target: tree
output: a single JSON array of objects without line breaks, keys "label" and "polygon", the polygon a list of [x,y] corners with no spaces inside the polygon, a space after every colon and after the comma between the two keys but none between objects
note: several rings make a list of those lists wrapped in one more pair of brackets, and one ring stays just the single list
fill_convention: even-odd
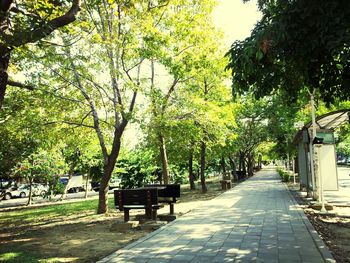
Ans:
[{"label": "tree", "polygon": [[[11,53],[17,48],[21,47],[29,43],[34,43],[46,37],[59,28],[63,27],[75,21],[80,8],[80,0],[64,1],[47,1],[43,0],[33,1],[0,0],[0,26],[1,30],[0,37],[0,109],[1,109],[5,94],[7,85],[19,86],[23,88],[27,86],[9,79],[7,71],[9,66]],[[68,6],[70,1],[70,8]]]},{"label": "tree", "polygon": [[24,178],[29,185],[29,192],[28,201],[27,205],[30,205],[32,200],[32,186],[34,181],[47,183],[51,181],[54,176],[58,174],[65,169],[65,165],[62,157],[57,149],[49,152],[45,150],[41,149],[39,151],[32,154],[22,161],[23,162],[18,163],[15,169],[15,174],[17,174]]},{"label": "tree", "polygon": [[[57,88],[52,88],[52,92],[61,96],[65,94],[76,107],[71,114],[65,117],[64,123],[72,126],[90,128],[94,130],[98,138],[103,158],[103,174],[100,187],[98,213],[106,213],[108,208],[107,204],[108,184],[120,152],[122,136],[128,123],[133,119],[137,95],[148,87],[147,80],[150,70],[144,66],[151,61],[156,51],[162,52],[168,46],[163,42],[173,33],[162,27],[167,23],[171,25],[177,16],[177,11],[200,7],[200,2],[193,4],[190,0],[173,1],[158,1],[156,6],[154,2],[136,1],[102,1],[98,4],[94,1],[86,1],[86,11],[83,15],[86,19],[84,26],[79,34],[84,37],[72,45],[71,35],[63,34],[56,36],[56,47],[39,51],[41,67],[50,68],[39,76],[36,83],[40,85],[43,81],[54,83]],[[156,36],[165,32],[165,39],[161,41]],[[187,11],[187,18],[191,16],[191,12]],[[175,30],[189,30],[180,27]],[[164,61],[170,57],[163,57]]]},{"label": "tree", "polygon": [[[195,67],[205,67],[206,65],[198,66],[199,55],[206,46],[211,45],[214,51],[217,47],[213,43],[212,39],[214,34],[211,19],[205,14],[211,13],[213,6],[213,1],[209,0],[198,3],[187,2],[188,7],[179,9],[176,13],[170,13],[162,26],[163,30],[153,37],[153,42],[163,42],[160,50],[151,49],[152,54],[149,58],[151,59],[150,90],[146,93],[150,99],[152,117],[150,125],[151,130],[155,133],[159,146],[160,157],[162,166],[163,180],[165,184],[169,184],[169,172],[166,139],[166,131],[171,123],[176,121],[182,114],[174,105],[182,104],[176,100],[187,100],[180,93],[185,92],[186,85],[197,73]],[[169,80],[165,81],[163,75],[156,73],[165,71],[168,73]],[[162,76],[157,79],[157,75]]]},{"label": "tree", "polygon": [[195,106],[197,112],[194,119],[195,124],[201,129],[200,142],[200,175],[202,191],[206,193],[207,189],[205,180],[206,160],[206,155],[208,144],[216,142],[220,144],[220,142],[225,140],[228,125],[233,124],[232,111],[231,106],[225,92],[226,88],[223,81],[226,79],[226,72],[222,71],[226,62],[222,55],[221,51],[216,45],[215,38],[212,37],[202,49],[200,53],[195,76],[191,84],[192,90],[197,92],[198,96],[193,103]]},{"label": "tree", "polygon": [[252,32],[251,36],[242,41],[236,41],[232,46],[228,54],[230,61],[228,68],[232,69],[233,93],[242,93],[251,89],[257,97],[274,94],[279,89],[286,91],[286,98],[295,101],[299,93],[307,88],[311,94],[317,89],[325,102],[329,103],[333,102],[335,97],[345,100],[350,98],[347,88],[350,83],[349,44],[350,34],[348,29],[350,25],[350,3],[346,1],[286,1],[280,0],[276,1],[259,1],[260,6],[263,16]]},{"label": "tree", "polygon": [[234,129],[235,133],[237,137],[233,141],[233,145],[238,153],[239,157],[239,170],[242,171],[247,172],[248,176],[252,176],[255,163],[254,160],[255,151],[260,144],[268,139],[267,124],[268,119],[267,118],[266,109],[268,104],[268,100],[255,100],[250,97],[252,96],[245,96],[239,101],[241,104],[237,113],[236,118],[237,125]]}]

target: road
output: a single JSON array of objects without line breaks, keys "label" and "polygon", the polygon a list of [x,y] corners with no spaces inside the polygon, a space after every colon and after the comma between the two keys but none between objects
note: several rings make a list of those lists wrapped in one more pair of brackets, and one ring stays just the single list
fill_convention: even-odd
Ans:
[{"label": "road", "polygon": [[[0,209],[4,208],[17,207],[26,205],[28,201],[28,198],[12,198],[14,199],[6,200],[1,200],[0,203]],[[85,198],[85,192],[81,192],[77,193],[68,193],[66,199],[64,200],[72,200],[76,199],[77,200],[81,200]],[[34,197],[32,203],[35,204],[41,204],[52,203],[52,200],[51,202],[41,197]],[[98,197],[98,192],[92,191],[88,193],[88,195],[89,199],[93,199]],[[59,199],[61,195],[57,195],[53,197],[53,202],[59,200]],[[110,190],[109,192],[110,196],[113,192],[113,190]]]},{"label": "road", "polygon": [[340,166],[338,166],[338,180],[339,190],[337,191],[324,191],[324,196],[326,201],[329,203],[337,205],[341,205],[350,206],[350,167]]}]

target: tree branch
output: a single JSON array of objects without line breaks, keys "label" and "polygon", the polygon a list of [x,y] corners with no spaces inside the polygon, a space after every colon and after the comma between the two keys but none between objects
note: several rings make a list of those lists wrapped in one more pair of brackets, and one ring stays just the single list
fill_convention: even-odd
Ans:
[{"label": "tree branch", "polygon": [[[28,32],[24,31],[20,31],[12,37],[9,37],[7,41],[6,41],[8,46],[17,47],[21,46],[28,43],[33,43],[44,38],[49,35],[54,31],[59,28],[67,25],[75,21],[76,17],[80,10],[81,0],[72,0],[72,4],[70,9],[66,13],[43,24],[39,26]],[[1,1],[2,4],[5,1]]]},{"label": "tree branch", "polygon": [[156,5],[154,6],[152,5],[152,1],[149,1],[148,4],[148,10],[146,11],[151,11],[152,9],[166,7],[168,5],[170,1],[167,1],[163,4]]},{"label": "tree branch", "polygon": [[179,81],[180,80],[176,77],[175,77],[173,82],[164,98],[162,108],[161,108],[163,113],[164,112],[168,104],[169,99],[171,95],[174,91],[176,86]]},{"label": "tree branch", "polygon": [[88,125],[86,125],[82,123],[78,123],[67,121],[51,121],[53,122],[49,122],[45,123],[45,125],[49,125],[61,123],[69,125],[72,125],[78,127],[85,127],[89,128],[94,129],[94,126]]},{"label": "tree branch", "polygon": [[22,83],[16,81],[10,80],[8,80],[7,83],[7,85],[14,86],[12,87],[17,87],[27,89],[33,91],[34,89],[34,87],[33,86]]}]

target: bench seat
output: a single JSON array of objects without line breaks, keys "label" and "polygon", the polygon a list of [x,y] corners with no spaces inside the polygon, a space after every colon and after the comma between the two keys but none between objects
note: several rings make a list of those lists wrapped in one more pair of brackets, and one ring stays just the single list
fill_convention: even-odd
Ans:
[{"label": "bench seat", "polygon": [[174,205],[177,201],[177,198],[181,197],[180,196],[180,184],[152,184],[148,185],[145,185],[145,188],[151,188],[155,187],[158,188],[158,202],[162,203],[166,203],[169,204],[170,210],[170,214],[174,214]]},{"label": "bench seat", "polygon": [[132,209],[145,209],[145,213],[147,218],[155,220],[157,215],[157,210],[164,206],[158,203],[158,190],[155,188],[148,188],[146,189],[140,188],[138,189],[124,189],[120,190],[120,189],[114,191],[114,197],[115,207],[120,210],[124,212],[124,222],[128,222],[130,220],[129,211]]}]

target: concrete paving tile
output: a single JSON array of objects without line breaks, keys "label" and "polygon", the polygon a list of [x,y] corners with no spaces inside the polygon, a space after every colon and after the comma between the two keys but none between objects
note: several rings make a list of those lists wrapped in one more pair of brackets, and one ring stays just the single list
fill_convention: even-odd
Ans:
[{"label": "concrete paving tile", "polygon": [[212,261],[214,263],[228,263],[235,262],[235,259],[233,257],[229,257],[225,256],[227,257],[216,256]]},{"label": "concrete paving tile", "polygon": [[[243,182],[235,187],[184,216],[176,220],[146,237],[127,246],[119,253],[113,254],[100,262],[124,262],[173,263],[188,262],[192,263],[201,262],[266,262],[270,263],[307,262],[324,262],[319,251],[330,252],[324,248],[316,247],[314,239],[318,236],[302,212],[295,210],[294,203],[285,187],[281,182],[275,171],[265,170]],[[321,240],[316,242],[319,247],[325,246]]]},{"label": "concrete paving tile", "polygon": [[167,263],[170,261],[167,259],[156,258],[152,259],[150,259],[150,260],[146,262],[148,263]]},{"label": "concrete paving tile", "polygon": [[191,262],[194,258],[196,256],[192,255],[178,254],[174,256],[174,258],[173,256],[171,260],[174,261],[189,262]]}]

